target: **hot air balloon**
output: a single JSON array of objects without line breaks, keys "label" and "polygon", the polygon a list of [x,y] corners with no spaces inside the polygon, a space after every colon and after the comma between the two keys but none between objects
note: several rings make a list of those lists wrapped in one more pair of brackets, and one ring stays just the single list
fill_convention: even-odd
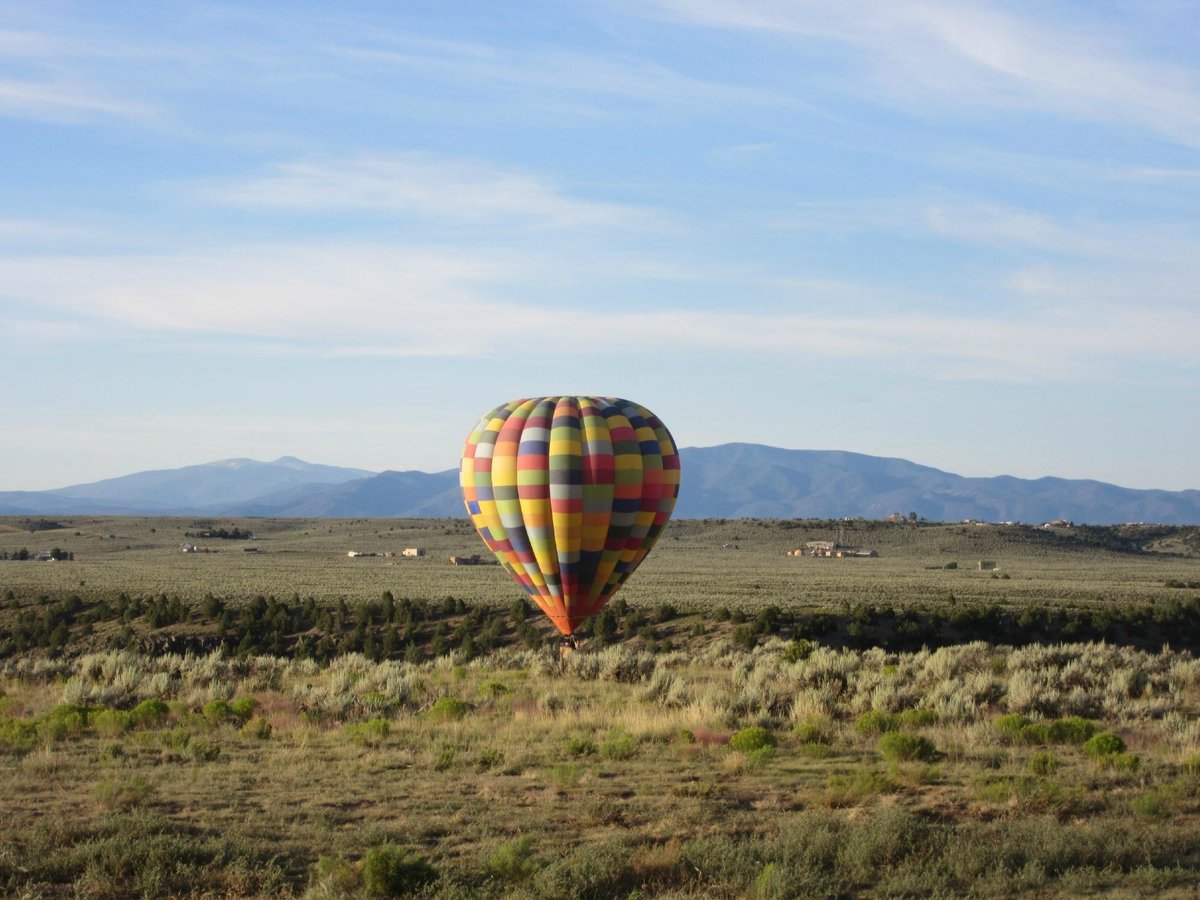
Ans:
[{"label": "hot air balloon", "polygon": [[599,611],[635,570],[654,545],[673,511],[680,483],[680,460],[674,441],[663,423],[646,408],[622,398],[562,396],[514,400],[482,416],[465,442],[459,475],[467,512],[489,550],[562,633],[568,646],[574,646],[573,632],[585,618]]}]

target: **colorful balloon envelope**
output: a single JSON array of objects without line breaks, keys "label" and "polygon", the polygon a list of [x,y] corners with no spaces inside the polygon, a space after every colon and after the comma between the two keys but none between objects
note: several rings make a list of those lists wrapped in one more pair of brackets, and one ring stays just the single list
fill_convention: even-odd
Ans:
[{"label": "colorful balloon envelope", "polygon": [[484,414],[467,439],[461,461],[460,480],[467,512],[481,537],[503,566],[565,636],[570,636],[586,617],[599,611],[644,559],[658,539],[673,510],[680,484],[680,460],[673,438],[659,419],[641,405],[617,398],[562,396],[515,400]]}]

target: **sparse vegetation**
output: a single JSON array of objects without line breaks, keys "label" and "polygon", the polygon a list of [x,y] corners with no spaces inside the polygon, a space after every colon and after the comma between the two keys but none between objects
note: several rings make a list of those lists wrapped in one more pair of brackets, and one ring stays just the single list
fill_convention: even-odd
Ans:
[{"label": "sparse vegetation", "polygon": [[[372,523],[333,523],[306,537],[301,523],[254,522],[261,550],[226,573],[224,556],[179,555],[173,545],[192,520],[72,522],[46,540],[76,553],[71,567],[0,561],[0,700],[0,794],[11,799],[0,835],[0,893],[11,896],[222,896],[744,896],[1185,895],[1200,877],[1194,837],[1200,827],[1200,662],[1194,654],[1192,589],[1166,583],[1200,581],[1200,559],[1097,546],[1102,537],[1013,533],[1008,554],[983,527],[896,526],[892,556],[874,560],[794,560],[781,552],[820,524],[684,522],[663,540],[668,552],[611,605],[581,650],[561,660],[541,616],[512,598],[499,570],[375,559],[326,579],[306,554],[335,570],[347,535],[368,550]],[[458,553],[471,535],[455,523],[393,524],[395,541]],[[122,584],[88,559],[90,532],[123,534],[110,559],[129,559]],[[1001,559],[1009,581],[944,560]],[[739,554],[701,552],[737,528]],[[31,540],[28,532],[0,535],[9,550]]]}]

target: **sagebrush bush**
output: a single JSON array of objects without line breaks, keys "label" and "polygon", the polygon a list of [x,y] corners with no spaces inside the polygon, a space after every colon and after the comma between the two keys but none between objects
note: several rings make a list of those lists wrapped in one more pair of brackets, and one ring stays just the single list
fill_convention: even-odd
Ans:
[{"label": "sagebrush bush", "polygon": [[854,806],[883,794],[894,793],[899,788],[891,779],[880,773],[866,770],[860,770],[847,775],[829,775],[827,790],[829,805],[833,807]]},{"label": "sagebrush bush", "polygon": [[567,739],[565,743],[564,748],[570,756],[577,757],[597,754],[598,750],[595,741],[591,738],[587,736],[572,736]]},{"label": "sagebrush bush", "polygon": [[31,750],[37,745],[39,737],[38,730],[38,725],[36,721],[13,717],[2,717],[0,721],[0,750],[8,750],[22,753]]},{"label": "sagebrush bush", "polygon": [[730,738],[729,745],[731,749],[747,754],[765,748],[773,748],[776,744],[776,738],[768,729],[757,726],[753,726],[739,730]]},{"label": "sagebrush bush", "polygon": [[863,713],[856,718],[854,725],[855,731],[862,735],[878,735],[894,731],[899,727],[899,721],[897,717],[881,710],[870,710]]},{"label": "sagebrush bush", "polygon": [[635,875],[631,866],[631,853],[629,848],[617,839],[597,844],[585,844],[575,848],[540,870],[533,879],[532,886],[537,896],[567,900],[590,898],[625,896],[635,885]]},{"label": "sagebrush bush", "polygon": [[626,760],[631,758],[636,754],[637,743],[634,737],[624,729],[619,727],[611,730],[601,739],[598,747],[600,755],[611,760]]},{"label": "sagebrush bush", "polygon": [[1098,727],[1092,722],[1080,716],[1067,716],[1050,724],[1050,738],[1054,743],[1073,744],[1083,744],[1095,735]]},{"label": "sagebrush bush", "polygon": [[1086,755],[1092,758],[1101,758],[1125,752],[1126,747],[1124,741],[1117,735],[1110,732],[1099,732],[1084,743],[1083,750]]},{"label": "sagebrush bush", "polygon": [[885,734],[879,739],[879,750],[886,759],[893,761],[931,761],[936,754],[936,749],[933,743],[925,736],[904,732],[893,731]]},{"label": "sagebrush bush", "polygon": [[933,710],[924,708],[910,708],[902,711],[899,715],[899,724],[902,728],[915,729],[936,725],[938,719],[937,715]]},{"label": "sagebrush bush", "polygon": [[229,710],[231,717],[240,722],[243,723],[249,720],[258,706],[258,702],[254,697],[244,696],[236,699],[229,704]]},{"label": "sagebrush bush", "polygon": [[99,735],[106,737],[116,737],[129,731],[134,727],[134,720],[132,712],[120,710],[106,709],[101,709],[91,716],[92,726]]},{"label": "sagebrush bush", "polygon": [[132,776],[115,776],[103,779],[93,787],[93,796],[100,805],[110,810],[127,810],[142,804],[154,795],[155,789],[145,778],[139,775]]},{"label": "sagebrush bush", "polygon": [[390,722],[382,718],[372,718],[363,722],[346,724],[343,729],[348,738],[354,743],[366,747],[379,747],[390,732]]},{"label": "sagebrush bush", "polygon": [[270,722],[260,717],[256,717],[249,720],[241,729],[241,734],[260,740],[267,740],[272,736],[273,728]]},{"label": "sagebrush bush", "polygon": [[499,846],[488,858],[487,867],[492,875],[505,881],[514,882],[524,881],[530,878],[541,868],[541,864],[533,855],[533,842],[530,836],[522,835]]},{"label": "sagebrush bush", "polygon": [[827,744],[832,742],[834,731],[834,724],[829,717],[821,715],[810,715],[795,724],[794,730],[797,739],[806,744]]},{"label": "sagebrush bush", "polygon": [[1132,773],[1136,771],[1140,768],[1141,761],[1139,756],[1133,753],[1125,752],[1121,752],[1100,758],[1115,771],[1122,773]]},{"label": "sagebrush bush", "polygon": [[436,879],[437,873],[433,866],[408,850],[391,844],[369,850],[362,861],[361,875],[363,891],[370,897],[397,897],[410,894]]},{"label": "sagebrush bush", "polygon": [[432,719],[439,721],[448,721],[462,719],[471,709],[467,703],[457,698],[444,696],[437,699],[429,709],[427,714]]},{"label": "sagebrush bush", "polygon": [[206,703],[202,709],[202,715],[211,725],[220,725],[231,719],[233,715],[229,702],[223,699],[213,699]]},{"label": "sagebrush bush", "polygon": [[1130,799],[1129,804],[1130,811],[1139,819],[1153,821],[1158,821],[1170,818],[1174,812],[1174,806],[1166,796],[1160,790],[1156,789],[1145,792]]},{"label": "sagebrush bush", "polygon": [[216,741],[203,738],[192,740],[188,746],[188,752],[196,763],[212,762],[219,758],[221,751],[221,745]]},{"label": "sagebrush bush", "polygon": [[158,698],[149,698],[139,703],[129,714],[131,723],[135,727],[143,727],[147,728],[159,725],[169,715],[169,707],[164,701]]},{"label": "sagebrush bush", "polygon": [[1032,755],[1027,764],[1028,769],[1035,775],[1044,776],[1049,776],[1054,774],[1060,766],[1059,762],[1052,752],[1046,751],[1041,751]]}]

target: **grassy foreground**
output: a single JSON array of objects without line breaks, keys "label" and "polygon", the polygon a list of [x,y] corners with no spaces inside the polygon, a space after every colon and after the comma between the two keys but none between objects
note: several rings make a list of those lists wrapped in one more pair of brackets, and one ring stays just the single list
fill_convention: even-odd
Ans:
[{"label": "grassy foreground", "polygon": [[720,638],[699,652],[648,653],[625,645],[575,654],[562,663],[552,650],[501,649],[463,664],[453,653],[420,665],[344,654],[326,665],[307,659],[101,652],[66,660],[34,654],[0,663],[0,796],[7,798],[0,847],[0,890],[12,896],[379,896],[398,895],[526,897],[690,896],[699,897],[1056,895],[1193,896],[1200,870],[1200,662],[1189,653],[1082,644],[1014,649],[978,643],[905,653],[832,648],[771,638],[748,651]]},{"label": "grassy foreground", "polygon": [[[626,591],[590,624],[585,649],[561,662],[546,627],[496,566],[450,567],[445,556],[480,552],[478,540],[461,520],[214,520],[69,517],[60,521],[0,520],[0,894],[21,897],[364,897],[414,894],[439,897],[1196,896],[1200,858],[1200,529],[1142,526],[1046,530],[1019,526],[749,521],[675,522]],[[815,560],[784,552],[833,537],[881,552],[877,559]],[[428,550],[420,560],[387,555],[413,545]],[[42,563],[27,557],[54,548],[62,560]],[[183,539],[217,552],[180,554]]]}]

